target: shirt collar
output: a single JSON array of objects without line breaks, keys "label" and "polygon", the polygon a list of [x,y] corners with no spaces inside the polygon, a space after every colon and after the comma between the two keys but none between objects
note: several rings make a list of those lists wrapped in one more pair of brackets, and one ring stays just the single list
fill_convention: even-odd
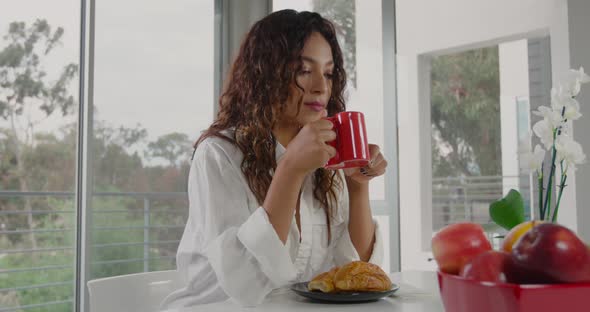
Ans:
[{"label": "shirt collar", "polygon": [[275,153],[275,157],[278,164],[279,161],[285,153],[286,152],[286,148],[277,140],[275,140],[276,144]]}]

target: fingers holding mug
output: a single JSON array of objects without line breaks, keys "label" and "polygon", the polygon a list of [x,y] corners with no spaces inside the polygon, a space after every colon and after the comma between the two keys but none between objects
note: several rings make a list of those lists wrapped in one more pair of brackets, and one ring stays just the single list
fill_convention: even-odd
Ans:
[{"label": "fingers holding mug", "polygon": [[387,161],[381,153],[378,145],[373,144],[369,144],[369,152],[371,157],[370,161],[368,165],[360,169],[360,171],[364,176],[371,177],[381,176],[385,173],[387,165]]},{"label": "fingers holding mug", "polygon": [[336,132],[330,129],[323,129],[325,130],[321,130],[319,134],[319,139],[323,142],[330,142],[336,140],[337,135]]},{"label": "fingers holding mug", "polygon": [[368,167],[371,167],[379,161],[379,159],[383,159],[383,157],[380,151],[380,147],[378,145],[374,144],[368,144],[368,149],[370,157],[369,163]]},{"label": "fingers holding mug", "polygon": [[387,165],[387,162],[384,158],[379,164],[375,165],[372,167],[364,167],[360,169],[360,171],[364,176],[369,177],[376,177],[385,174]]},{"label": "fingers holding mug", "polygon": [[328,159],[335,157],[337,155],[337,151],[333,146],[326,144],[325,146],[325,150],[329,156]]}]

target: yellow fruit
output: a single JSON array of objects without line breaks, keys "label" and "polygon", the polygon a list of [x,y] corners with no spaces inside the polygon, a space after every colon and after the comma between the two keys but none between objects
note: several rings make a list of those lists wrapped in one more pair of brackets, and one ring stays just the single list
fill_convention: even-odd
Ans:
[{"label": "yellow fruit", "polygon": [[535,226],[542,223],[544,223],[547,221],[535,220],[526,221],[519,224],[511,229],[506,235],[502,243],[501,250],[505,252],[510,253],[513,247],[521,236],[523,235]]}]

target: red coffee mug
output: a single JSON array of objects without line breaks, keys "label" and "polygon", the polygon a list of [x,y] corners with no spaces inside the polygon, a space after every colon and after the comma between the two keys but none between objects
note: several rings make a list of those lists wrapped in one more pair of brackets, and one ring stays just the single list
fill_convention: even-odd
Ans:
[{"label": "red coffee mug", "polygon": [[333,129],[336,133],[336,139],[326,143],[332,146],[337,150],[337,155],[331,158],[325,166],[326,169],[338,169],[356,167],[363,167],[369,164],[370,158],[364,115],[359,112],[353,112],[345,111],[337,114],[331,117],[325,118],[333,123]]}]

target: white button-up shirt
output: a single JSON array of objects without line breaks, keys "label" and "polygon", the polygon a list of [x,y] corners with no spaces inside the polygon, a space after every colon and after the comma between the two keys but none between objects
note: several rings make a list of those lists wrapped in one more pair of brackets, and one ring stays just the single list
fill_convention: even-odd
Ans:
[{"label": "white button-up shirt", "polygon": [[[240,168],[243,156],[238,147],[223,139],[212,137],[201,142],[194,155],[189,175],[188,187],[190,207],[189,216],[177,253],[177,267],[187,286],[174,292],[161,303],[163,308],[183,307],[225,300],[229,297],[246,306],[259,304],[271,290],[302,281],[308,281],[315,275],[328,270],[335,265],[342,265],[360,258],[351,241],[348,230],[349,208],[346,186],[340,191],[337,210],[331,223],[332,238],[329,243],[325,212],[313,195],[312,174],[308,175],[302,186],[300,205],[300,234],[294,216],[286,243],[282,243],[269,220],[265,210],[259,205]],[[376,226],[374,246],[370,262],[380,265],[383,257],[382,239]],[[285,152],[285,148],[277,142],[276,157],[278,162]]]}]

